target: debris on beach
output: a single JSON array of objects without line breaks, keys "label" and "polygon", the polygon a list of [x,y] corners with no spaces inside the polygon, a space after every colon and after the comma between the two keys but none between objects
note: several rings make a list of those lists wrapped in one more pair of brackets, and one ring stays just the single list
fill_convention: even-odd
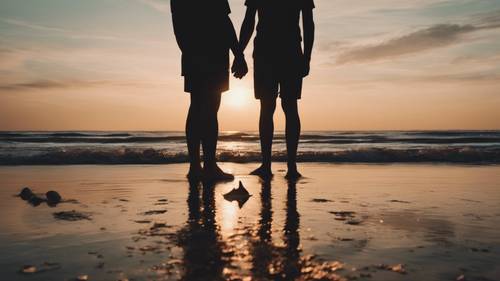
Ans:
[{"label": "debris on beach", "polygon": [[57,212],[53,213],[54,218],[60,220],[71,221],[90,220],[91,220],[91,214],[89,213],[78,212],[78,211],[73,210],[71,211],[65,211]]},{"label": "debris on beach", "polygon": [[33,195],[32,197],[27,200],[29,204],[35,207],[40,205],[41,203],[46,202],[46,200],[36,195]]},{"label": "debris on beach", "polygon": [[19,271],[20,273],[25,274],[33,274],[50,271],[59,269],[61,267],[59,263],[47,262],[45,262],[38,266],[30,265],[24,265]]},{"label": "debris on beach", "polygon": [[21,191],[18,196],[22,198],[24,200],[28,200],[33,196],[35,195],[30,188],[26,187],[24,187]]},{"label": "debris on beach", "polygon": [[76,281],[85,281],[89,280],[89,279],[88,275],[80,275],[76,277]]},{"label": "debris on beach", "polygon": [[[47,192],[44,197],[41,195],[35,193],[28,187],[24,187],[18,195],[21,199],[26,201],[33,206],[38,206],[42,203],[46,202],[50,207],[54,207],[58,204],[62,202],[62,198],[60,194],[57,192],[52,190]],[[77,200],[68,200],[68,202],[72,203]]]},{"label": "debris on beach", "polygon": [[150,215],[163,214],[167,212],[167,210],[149,210],[151,211],[147,211],[143,213],[141,214],[143,215]]},{"label": "debris on beach", "polygon": [[333,202],[333,200],[326,199],[322,198],[314,198],[310,201],[313,202],[318,203],[322,203]]},{"label": "debris on beach", "polygon": [[396,272],[401,274],[405,274],[407,273],[405,268],[404,264],[387,265],[388,264],[380,264],[376,266],[377,268],[386,270]]},{"label": "debris on beach", "polygon": [[240,208],[242,208],[251,195],[249,193],[243,185],[241,181],[239,181],[239,185],[237,189],[233,188],[232,190],[222,196],[226,199],[226,200],[231,202],[233,201],[237,201]]},{"label": "debris on beach", "polygon": [[152,230],[162,228],[168,228],[172,227],[170,226],[165,223],[154,223],[152,227],[149,229]]},{"label": "debris on beach", "polygon": [[351,211],[331,211],[328,213],[335,215],[335,220],[344,221],[348,220],[349,219],[354,218],[355,212]]},{"label": "debris on beach", "polygon": [[46,193],[46,197],[48,205],[50,206],[54,206],[60,203],[62,199],[62,198],[58,192],[54,191],[51,190]]},{"label": "debris on beach", "polygon": [[406,201],[402,200],[392,199],[393,200],[389,200],[389,202],[394,203],[410,204],[411,203],[410,201]]},{"label": "debris on beach", "polygon": [[20,271],[21,273],[30,274],[35,273],[37,272],[37,268],[35,266],[29,265],[25,265]]},{"label": "debris on beach", "polygon": [[351,225],[358,225],[362,223],[364,221],[360,220],[354,219],[349,219],[344,223]]},{"label": "debris on beach", "polygon": [[135,223],[144,224],[148,224],[152,222],[151,220],[134,220]]}]

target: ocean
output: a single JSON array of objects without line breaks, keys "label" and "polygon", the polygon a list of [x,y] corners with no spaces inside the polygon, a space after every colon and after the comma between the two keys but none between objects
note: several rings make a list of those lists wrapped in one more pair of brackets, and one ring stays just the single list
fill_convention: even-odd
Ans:
[{"label": "ocean", "polygon": [[[307,131],[302,133],[298,154],[298,162],[360,163],[389,163],[408,162],[490,164],[500,164],[500,131]],[[7,132],[0,132],[0,165],[105,164],[157,164],[180,163],[187,161],[187,151],[183,132],[108,132],[101,131]],[[244,163],[249,162],[258,162],[260,158],[259,136],[257,132],[222,132],[219,137],[218,152],[219,161]],[[275,134],[273,149],[273,160],[278,161],[286,161],[286,147],[283,131]]]}]

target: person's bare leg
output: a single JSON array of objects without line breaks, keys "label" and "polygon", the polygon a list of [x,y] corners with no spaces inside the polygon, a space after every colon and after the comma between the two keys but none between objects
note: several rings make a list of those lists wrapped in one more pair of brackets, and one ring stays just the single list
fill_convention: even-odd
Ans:
[{"label": "person's bare leg", "polygon": [[298,145],[300,134],[301,126],[300,119],[298,111],[298,106],[297,99],[282,99],[281,102],[284,113],[285,113],[286,123],[285,134],[286,132],[287,161],[288,170],[285,178],[294,180],[302,176],[298,171],[296,162]]},{"label": "person's bare leg", "polygon": [[271,164],[272,152],[272,147],[274,128],[274,123],[273,118],[276,106],[276,100],[275,96],[270,98],[264,98],[260,99],[261,107],[260,107],[259,130],[261,149],[262,159],[262,163],[260,167],[250,173],[253,175],[257,175],[263,178],[268,178],[272,176]]},{"label": "person's bare leg", "polygon": [[196,179],[201,177],[202,173],[202,169],[200,161],[200,148],[201,138],[200,115],[200,106],[199,95],[197,98],[197,93],[191,93],[191,100],[186,122],[186,139],[188,150],[190,165],[189,171],[187,177],[191,179]]},{"label": "person's bare leg", "polygon": [[204,98],[205,97],[201,106],[201,117],[202,139],[204,166],[204,176],[205,180],[209,181],[230,180],[235,179],[233,175],[223,172],[218,166],[216,162],[216,152],[218,136],[218,112],[221,100],[221,93],[205,93]]}]

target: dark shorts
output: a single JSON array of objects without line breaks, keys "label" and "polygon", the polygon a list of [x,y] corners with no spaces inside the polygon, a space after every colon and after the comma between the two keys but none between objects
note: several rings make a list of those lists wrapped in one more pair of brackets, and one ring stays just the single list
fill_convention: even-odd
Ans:
[{"label": "dark shorts", "polygon": [[221,93],[229,90],[229,73],[222,73],[202,75],[184,75],[184,91],[190,93],[206,92],[210,92]]},{"label": "dark shorts", "polygon": [[303,77],[299,74],[295,72],[290,73],[282,69],[278,69],[274,64],[254,59],[254,86],[255,98],[258,99],[272,98],[276,99],[278,96],[283,99],[301,99],[302,85]]}]

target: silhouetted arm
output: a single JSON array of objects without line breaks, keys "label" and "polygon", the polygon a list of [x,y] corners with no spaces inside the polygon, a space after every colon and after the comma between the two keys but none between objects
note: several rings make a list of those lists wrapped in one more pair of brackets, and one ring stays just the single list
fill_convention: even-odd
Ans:
[{"label": "silhouetted arm", "polygon": [[187,24],[184,18],[180,17],[177,13],[172,13],[173,27],[177,43],[181,51],[183,52],[187,51],[187,45],[188,47],[187,41],[188,41],[186,36],[188,35]]},{"label": "silhouetted arm", "polygon": [[235,57],[232,65],[231,70],[235,77],[240,79],[244,77],[248,72],[248,68],[244,57],[243,50],[240,45],[238,41],[237,35],[231,20],[228,15],[227,20],[228,31],[230,34],[230,47]]},{"label": "silhouetted arm", "polygon": [[312,9],[302,9],[303,26],[304,48],[305,68],[304,73],[304,77],[309,74],[310,66],[310,62],[314,43],[315,31],[315,26],[313,17],[313,13]]},{"label": "silhouetted arm", "polygon": [[256,9],[253,7],[247,7],[245,17],[240,30],[240,41],[239,43],[241,51],[243,52],[246,48],[253,34],[255,26]]},{"label": "silhouetted arm", "polygon": [[240,48],[239,43],[238,45],[238,40],[234,26],[229,16],[227,16],[226,21],[226,25],[228,33],[229,31],[230,41],[230,47],[232,51],[234,56],[239,58],[239,57],[243,56],[243,52]]}]

